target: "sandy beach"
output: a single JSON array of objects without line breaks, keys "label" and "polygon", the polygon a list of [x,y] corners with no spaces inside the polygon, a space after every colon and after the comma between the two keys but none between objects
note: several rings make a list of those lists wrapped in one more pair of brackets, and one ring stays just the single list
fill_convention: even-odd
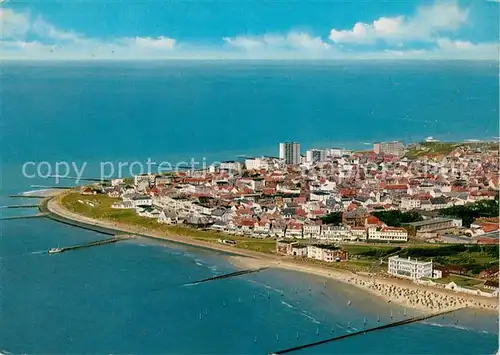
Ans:
[{"label": "sandy beach", "polygon": [[46,207],[52,214],[75,221],[91,225],[113,229],[120,232],[139,235],[210,249],[231,253],[227,260],[239,268],[255,268],[267,266],[302,272],[333,279],[353,285],[383,299],[387,302],[424,311],[436,311],[462,307],[471,307],[492,310],[498,310],[498,299],[461,293],[429,286],[418,285],[408,280],[397,279],[392,277],[363,273],[354,273],[341,269],[329,268],[308,264],[299,260],[251,251],[217,243],[212,243],[177,235],[167,235],[130,225],[94,219],[71,212],[60,205],[56,198],[51,198]]}]

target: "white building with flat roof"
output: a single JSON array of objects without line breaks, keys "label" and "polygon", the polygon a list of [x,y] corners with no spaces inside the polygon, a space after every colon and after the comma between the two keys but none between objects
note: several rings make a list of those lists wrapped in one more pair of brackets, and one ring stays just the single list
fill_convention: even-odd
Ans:
[{"label": "white building with flat roof", "polygon": [[423,277],[427,277],[432,278],[433,274],[433,265],[432,261],[425,262],[414,259],[407,258],[407,259],[397,256],[393,256],[388,258],[388,273],[395,276],[400,277],[412,279],[419,279]]},{"label": "white building with flat roof", "polygon": [[240,171],[242,167],[241,163],[237,161],[225,161],[220,163],[219,168],[221,170],[236,171]]},{"label": "white building with flat roof", "polygon": [[315,149],[311,149],[311,150],[306,151],[306,162],[312,164],[318,162],[322,162],[326,161],[327,154],[326,150]]},{"label": "white building with flat roof", "polygon": [[259,158],[250,158],[245,160],[245,165],[247,170],[258,170],[263,169],[267,170],[269,168],[269,164],[268,160],[263,157]]},{"label": "white building with flat roof", "polygon": [[327,154],[327,156],[336,157],[334,158],[339,158],[345,155],[349,155],[353,152],[350,150],[348,150],[344,148],[331,148],[326,150]]},{"label": "white building with flat roof", "polygon": [[287,164],[300,164],[301,162],[300,148],[300,144],[296,142],[285,142],[279,144],[279,156],[280,160],[282,160]]},{"label": "white building with flat roof", "polygon": [[369,227],[368,230],[368,241],[376,241],[399,242],[408,242],[408,234],[407,230],[403,228],[389,227]]},{"label": "white building with flat roof", "polygon": [[389,154],[399,156],[403,154],[404,152],[404,146],[402,142],[400,141],[387,141],[385,142],[380,142],[374,143],[373,148],[374,152],[377,154]]}]

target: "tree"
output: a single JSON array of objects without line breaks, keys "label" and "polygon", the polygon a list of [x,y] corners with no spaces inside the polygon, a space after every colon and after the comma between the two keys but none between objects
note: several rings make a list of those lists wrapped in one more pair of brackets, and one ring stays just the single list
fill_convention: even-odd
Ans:
[{"label": "tree", "polygon": [[324,224],[342,225],[342,212],[333,212],[321,218]]},{"label": "tree", "polygon": [[376,217],[389,226],[398,227],[405,223],[409,223],[413,222],[422,221],[423,217],[417,212],[410,211],[408,212],[402,212],[398,210],[394,210],[392,211],[381,211],[373,212],[372,215]]},{"label": "tree", "polygon": [[498,200],[484,200],[473,203],[461,206],[453,206],[448,208],[442,209],[438,211],[439,215],[443,216],[459,218],[462,219],[462,224],[467,227],[471,227],[470,226],[476,218],[483,217],[497,217],[499,214],[499,204]]}]

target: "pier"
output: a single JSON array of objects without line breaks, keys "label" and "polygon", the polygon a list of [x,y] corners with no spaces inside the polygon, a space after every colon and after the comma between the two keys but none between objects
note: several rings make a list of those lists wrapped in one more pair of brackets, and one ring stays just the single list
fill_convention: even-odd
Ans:
[{"label": "pier", "polygon": [[91,242],[83,244],[72,246],[57,248],[53,248],[49,250],[49,253],[58,253],[68,251],[97,246],[113,243],[133,238],[131,237],[133,236],[125,235],[120,235],[112,238],[101,240]]},{"label": "pier", "polygon": [[208,278],[192,282],[185,285],[194,285],[210,281],[212,281],[234,277],[262,271],[267,269],[270,267],[260,267],[262,268],[250,269],[242,270],[234,272],[228,274],[220,275],[213,277]]},{"label": "pier", "polygon": [[41,218],[46,217],[49,215],[46,213],[39,213],[34,215],[18,216],[12,216],[4,217],[0,218],[0,220],[13,220],[22,219],[26,219]]},{"label": "pier", "polygon": [[279,355],[288,353],[312,347],[335,341],[359,335],[367,333],[385,329],[413,323],[443,315],[455,312],[463,308],[453,309],[414,317],[379,326],[373,328],[367,329],[352,333],[344,334],[344,335],[315,342],[301,345],[277,351],[270,353],[270,355]]}]

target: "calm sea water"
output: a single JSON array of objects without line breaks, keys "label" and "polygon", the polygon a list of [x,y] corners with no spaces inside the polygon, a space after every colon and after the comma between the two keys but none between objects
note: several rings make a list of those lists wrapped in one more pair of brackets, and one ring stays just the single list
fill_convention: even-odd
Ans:
[{"label": "calm sea water", "polygon": [[[29,190],[31,184],[52,184],[44,179],[26,179],[21,174],[21,164],[27,161],[88,161],[87,177],[97,172],[100,159],[116,162],[150,158],[165,160],[196,158],[226,159],[238,154],[276,154],[276,142],[286,139],[299,140],[304,146],[341,145],[356,148],[374,140],[402,138],[410,141],[431,135],[444,139],[488,138],[498,135],[498,69],[495,63],[407,64],[272,64],[255,63],[239,64],[206,63],[129,64],[6,65],[2,67],[1,142],[1,206],[28,201],[8,198],[8,194]],[[190,247],[147,240],[137,240],[54,255],[43,253],[49,248],[99,239],[103,236],[43,219],[2,221],[0,240],[0,348],[7,352],[33,354],[132,353],[145,354],[158,353],[261,354],[363,328],[364,318],[371,327],[380,315],[381,323],[403,317],[403,309],[386,304],[350,286],[342,284],[307,275],[275,270],[190,287],[182,286],[190,281],[235,270],[225,255]],[[498,348],[498,322],[493,314],[468,311],[458,313],[459,325],[451,317],[375,332],[298,352],[303,354],[362,353],[397,354],[493,354]],[[0,209],[0,215],[31,214],[35,211]]]}]

